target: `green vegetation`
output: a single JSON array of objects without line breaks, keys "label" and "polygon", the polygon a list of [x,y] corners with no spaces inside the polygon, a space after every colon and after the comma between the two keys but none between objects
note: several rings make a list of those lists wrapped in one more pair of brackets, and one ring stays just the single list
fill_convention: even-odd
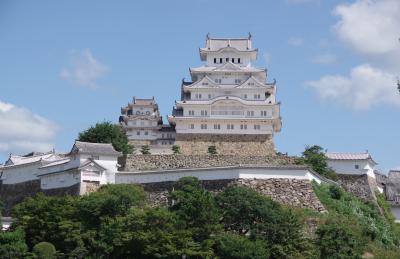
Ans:
[{"label": "green vegetation", "polygon": [[[39,194],[22,202],[13,209],[13,215],[16,220],[11,231],[0,233],[0,258],[55,258],[84,258],[244,258],[359,258],[367,252],[379,258],[393,258],[400,253],[399,246],[400,235],[392,221],[382,216],[375,204],[365,203],[335,186],[313,184],[315,191],[329,213],[318,213],[307,210],[288,208],[246,187],[231,186],[216,194],[207,191],[196,178],[186,177],[175,183],[169,195],[169,205],[153,208],[146,202],[147,195],[141,186],[127,184],[102,186],[99,191],[80,197],[49,197]],[[312,229],[308,224],[310,220],[316,224]],[[52,249],[52,243],[56,250]]]},{"label": "green vegetation", "polygon": [[216,155],[218,154],[217,149],[215,145],[210,145],[212,146],[208,146],[208,151],[207,151],[209,155]]},{"label": "green vegetation", "polygon": [[305,150],[302,154],[302,157],[296,162],[299,164],[305,164],[311,166],[312,169],[319,174],[325,177],[333,180],[337,180],[337,176],[335,172],[330,168],[328,166],[326,159],[325,153],[322,147],[315,145],[311,146],[307,146]]},{"label": "green vegetation", "polygon": [[172,148],[173,154],[180,154],[181,153],[180,148],[180,146],[178,145],[173,145]]},{"label": "green vegetation", "polygon": [[56,258],[56,250],[53,244],[52,244],[48,242],[40,242],[33,247],[33,254],[39,259],[51,259]]},{"label": "green vegetation", "polygon": [[119,126],[110,122],[104,122],[102,123],[98,123],[94,126],[92,126],[88,129],[80,133],[79,134],[78,141],[97,143],[112,143],[113,147],[118,151],[123,152],[123,154],[130,154],[134,151],[134,147],[130,145],[126,134],[123,129]]},{"label": "green vegetation", "polygon": [[143,145],[140,150],[140,151],[143,155],[147,155],[151,154],[150,151],[150,147],[147,145]]}]

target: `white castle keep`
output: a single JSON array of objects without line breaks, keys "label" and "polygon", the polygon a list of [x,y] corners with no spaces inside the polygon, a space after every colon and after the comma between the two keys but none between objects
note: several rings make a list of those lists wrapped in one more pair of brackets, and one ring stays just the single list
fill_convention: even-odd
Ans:
[{"label": "white castle keep", "polygon": [[[276,101],[276,82],[268,83],[266,68],[255,68],[252,64],[257,58],[258,50],[252,47],[251,35],[247,38],[238,38],[230,39],[210,38],[207,34],[206,46],[200,49],[200,59],[205,62],[203,67],[190,68],[191,82],[183,82],[181,100],[177,101],[172,116],[168,117],[170,124],[175,125],[176,135],[176,143],[181,146],[183,153],[204,153],[208,145],[216,145],[218,150],[227,154],[237,153],[268,154],[274,151],[272,141],[273,134],[281,130],[280,105]],[[193,147],[193,142],[197,144]]]}]

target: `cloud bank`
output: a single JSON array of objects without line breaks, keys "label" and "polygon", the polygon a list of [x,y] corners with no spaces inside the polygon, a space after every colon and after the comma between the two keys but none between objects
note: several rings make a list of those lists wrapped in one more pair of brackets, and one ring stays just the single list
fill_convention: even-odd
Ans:
[{"label": "cloud bank", "polygon": [[21,154],[33,151],[50,151],[54,146],[54,141],[58,127],[52,122],[32,112],[25,108],[19,107],[12,104],[0,101],[0,154],[7,155],[10,153]]}]

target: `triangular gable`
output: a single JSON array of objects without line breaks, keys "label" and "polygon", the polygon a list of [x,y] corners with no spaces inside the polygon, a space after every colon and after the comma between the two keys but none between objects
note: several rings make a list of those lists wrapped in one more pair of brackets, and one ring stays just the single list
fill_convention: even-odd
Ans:
[{"label": "triangular gable", "polygon": [[97,172],[101,172],[106,170],[107,169],[103,167],[97,163],[92,159],[88,159],[78,168],[83,171]]},{"label": "triangular gable", "polygon": [[219,87],[212,79],[207,76],[206,76],[201,79],[202,80],[197,81],[190,85],[184,86],[184,88],[219,88]]},{"label": "triangular gable", "polygon": [[256,77],[251,76],[245,81],[241,84],[236,87],[239,88],[246,88],[263,87],[271,87],[271,85],[268,85],[264,84],[255,78]]},{"label": "triangular gable", "polygon": [[241,71],[242,69],[238,66],[230,62],[228,62],[224,64],[223,65],[218,67],[213,70],[216,71],[227,71],[225,70],[232,71]]}]

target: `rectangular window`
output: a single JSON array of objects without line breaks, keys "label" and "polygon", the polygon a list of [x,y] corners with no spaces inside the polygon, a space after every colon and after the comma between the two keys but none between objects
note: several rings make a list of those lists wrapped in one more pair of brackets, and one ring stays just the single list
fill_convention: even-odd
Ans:
[{"label": "rectangular window", "polygon": [[241,63],[241,59],[239,57],[238,59],[238,63]]},{"label": "rectangular window", "polygon": [[207,110],[202,110],[201,112],[201,116],[207,116]]},{"label": "rectangular window", "polygon": [[214,65],[216,62],[216,58],[214,58]]},{"label": "rectangular window", "polygon": [[208,94],[208,99],[211,99],[212,97],[212,95],[210,94]]},{"label": "rectangular window", "polygon": [[254,130],[260,130],[260,125],[254,125]]},{"label": "rectangular window", "polygon": [[207,124],[201,124],[201,129],[207,129]]},{"label": "rectangular window", "polygon": [[355,166],[355,169],[359,169],[359,165],[357,163]]},{"label": "rectangular window", "polygon": [[240,127],[241,130],[246,130],[247,129],[247,125],[245,124],[241,124]]},{"label": "rectangular window", "polygon": [[247,99],[247,94],[244,94],[244,99]]},{"label": "rectangular window", "polygon": [[233,64],[235,59],[233,58],[232,58],[231,61]]},{"label": "rectangular window", "polygon": [[241,79],[235,79],[235,84],[240,84],[241,83]]},{"label": "rectangular window", "polygon": [[223,61],[222,60],[224,59],[220,58],[220,62],[222,65]]},{"label": "rectangular window", "polygon": [[190,129],[194,129],[195,128],[194,124],[190,124],[189,127]]},{"label": "rectangular window", "polygon": [[148,135],[148,131],[145,131],[145,135]]},{"label": "rectangular window", "polygon": [[219,83],[220,84],[221,83],[221,79],[215,79],[215,83]]},{"label": "rectangular window", "polygon": [[140,131],[137,131],[137,135],[140,135]]},{"label": "rectangular window", "polygon": [[234,125],[232,124],[227,124],[227,129],[229,130],[233,130],[234,129]]},{"label": "rectangular window", "polygon": [[220,129],[220,124],[214,124],[214,129]]},{"label": "rectangular window", "polygon": [[253,117],[254,115],[254,111],[247,111],[247,116],[249,117]]},{"label": "rectangular window", "polygon": [[229,62],[229,58],[226,58],[226,62]]}]

